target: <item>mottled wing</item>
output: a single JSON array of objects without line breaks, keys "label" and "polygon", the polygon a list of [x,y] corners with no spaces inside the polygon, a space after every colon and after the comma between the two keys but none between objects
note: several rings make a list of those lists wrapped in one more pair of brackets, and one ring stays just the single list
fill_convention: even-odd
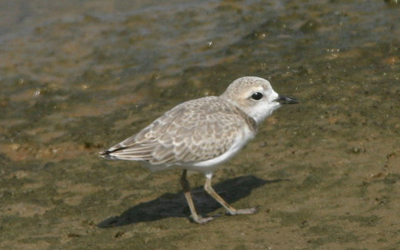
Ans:
[{"label": "mottled wing", "polygon": [[243,126],[248,126],[249,118],[245,116],[243,112],[231,104],[216,97],[206,97],[181,104],[166,113],[137,134],[127,139],[102,153],[105,158],[127,160],[145,161],[153,165],[180,165],[194,163],[211,159],[223,154],[233,145],[238,136],[242,136]]}]

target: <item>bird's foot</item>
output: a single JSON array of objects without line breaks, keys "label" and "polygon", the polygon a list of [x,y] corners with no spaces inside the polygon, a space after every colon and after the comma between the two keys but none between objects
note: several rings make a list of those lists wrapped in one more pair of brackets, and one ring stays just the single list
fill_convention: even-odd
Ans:
[{"label": "bird's foot", "polygon": [[204,218],[200,216],[196,216],[196,217],[191,216],[192,220],[196,223],[201,224],[206,224],[206,223],[215,219],[215,217],[204,217]]},{"label": "bird's foot", "polygon": [[228,214],[233,215],[241,215],[250,214],[254,214],[258,212],[258,209],[255,207],[251,208],[243,209],[236,209],[233,211],[227,211]]}]

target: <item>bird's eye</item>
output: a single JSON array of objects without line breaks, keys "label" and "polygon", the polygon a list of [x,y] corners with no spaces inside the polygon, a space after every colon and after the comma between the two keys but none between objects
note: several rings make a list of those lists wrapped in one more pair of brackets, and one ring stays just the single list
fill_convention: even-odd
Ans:
[{"label": "bird's eye", "polygon": [[251,97],[253,100],[258,100],[262,99],[264,95],[263,94],[259,92],[256,92],[252,94]]}]

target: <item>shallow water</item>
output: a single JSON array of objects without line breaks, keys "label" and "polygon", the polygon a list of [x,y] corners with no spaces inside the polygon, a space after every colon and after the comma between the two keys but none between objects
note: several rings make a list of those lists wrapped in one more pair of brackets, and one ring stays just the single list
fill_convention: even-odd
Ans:
[{"label": "shallow water", "polygon": [[[9,249],[203,249],[206,243],[210,249],[394,249],[400,248],[398,213],[400,202],[398,195],[400,172],[399,112],[400,6],[394,1],[222,1],[204,1],[200,3],[144,1],[64,1],[23,0],[0,3],[0,139],[0,174],[0,248]],[[219,95],[235,79],[245,75],[255,75],[269,79],[278,93],[297,97],[302,104],[280,109],[260,127],[258,136],[236,157],[217,171],[213,181],[218,192],[236,207],[259,206],[260,213],[250,216],[222,216],[202,227],[188,222],[189,211],[179,187],[179,171],[149,173],[134,163],[106,161],[97,157],[98,152],[133,134],[170,108],[183,101],[208,95]],[[199,212],[214,215],[225,212],[198,188],[193,192]],[[199,175],[191,175],[192,187],[200,187],[205,179]]]}]

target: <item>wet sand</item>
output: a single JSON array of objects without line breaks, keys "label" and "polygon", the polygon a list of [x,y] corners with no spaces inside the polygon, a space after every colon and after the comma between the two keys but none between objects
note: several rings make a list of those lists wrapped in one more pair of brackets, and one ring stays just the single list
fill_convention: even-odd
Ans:
[{"label": "wet sand", "polygon": [[[71,1],[68,5],[58,0],[44,8],[45,1],[34,1],[27,5],[24,1],[2,6],[0,25],[0,85],[0,139],[0,249],[337,249],[400,249],[399,197],[400,173],[399,109],[400,103],[400,49],[399,5],[394,1],[272,1],[268,3],[227,1],[190,4],[179,1],[159,5],[155,2],[138,2],[134,5],[121,1]],[[254,75],[269,79],[277,92],[298,98],[302,104],[282,107],[261,125],[257,137],[228,163],[221,165],[213,180],[216,191],[236,208],[259,207],[259,213],[252,215],[230,216],[201,189],[205,178],[195,173],[190,175],[195,203],[200,213],[219,217],[206,225],[192,224],[188,218],[190,212],[180,188],[178,170],[151,173],[136,163],[107,161],[98,157],[98,152],[137,132],[164,112],[183,101],[208,95],[220,95],[234,79],[245,75]]]}]

